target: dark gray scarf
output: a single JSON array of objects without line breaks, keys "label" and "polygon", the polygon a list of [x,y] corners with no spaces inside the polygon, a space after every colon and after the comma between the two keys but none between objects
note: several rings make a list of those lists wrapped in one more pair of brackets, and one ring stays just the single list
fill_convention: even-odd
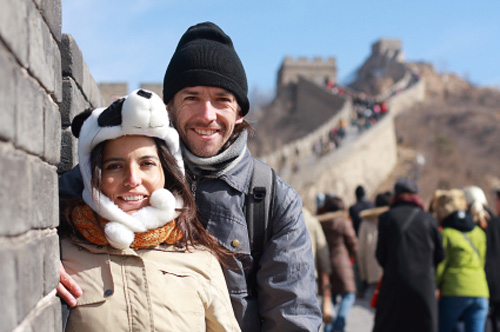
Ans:
[{"label": "dark gray scarf", "polygon": [[231,169],[242,159],[246,150],[248,134],[245,129],[226,150],[212,157],[205,158],[199,157],[190,152],[186,146],[181,142],[181,146],[186,166],[190,172],[198,176],[218,178],[229,171]]}]

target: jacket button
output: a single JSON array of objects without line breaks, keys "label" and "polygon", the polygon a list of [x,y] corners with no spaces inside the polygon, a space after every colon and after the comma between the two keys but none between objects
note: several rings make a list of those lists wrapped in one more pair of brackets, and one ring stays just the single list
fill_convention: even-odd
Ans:
[{"label": "jacket button", "polygon": [[113,290],[112,289],[109,289],[105,290],[104,294],[105,296],[109,296],[113,294]]},{"label": "jacket button", "polygon": [[233,240],[232,243],[233,248],[234,247],[238,247],[240,243],[238,240]]}]

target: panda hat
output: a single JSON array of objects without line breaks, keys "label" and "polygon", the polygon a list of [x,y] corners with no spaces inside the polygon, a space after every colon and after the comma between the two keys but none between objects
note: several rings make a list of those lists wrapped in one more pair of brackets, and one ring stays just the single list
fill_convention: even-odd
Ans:
[{"label": "panda hat", "polygon": [[163,188],[152,192],[149,205],[130,215],[123,211],[110,199],[101,192],[91,186],[92,174],[90,157],[93,149],[101,142],[118,138],[127,135],[140,135],[158,138],[164,140],[184,175],[184,165],[181,153],[178,133],[170,124],[169,117],[162,99],[155,93],[143,89],[139,89],[116,101],[106,108],[98,108],[92,111],[87,111],[76,116],[72,123],[72,132],[78,139],[78,155],[84,186],[82,197],[89,206],[102,217],[109,220],[104,229],[105,235],[109,243],[114,247],[120,249],[128,248],[135,238],[135,233],[141,233],[161,227],[176,218],[180,213],[175,210],[183,207],[182,199],[176,196],[168,190]]}]

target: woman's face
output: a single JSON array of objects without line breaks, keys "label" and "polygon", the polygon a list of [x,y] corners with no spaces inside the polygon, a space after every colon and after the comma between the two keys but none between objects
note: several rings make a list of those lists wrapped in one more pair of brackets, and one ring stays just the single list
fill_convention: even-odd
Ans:
[{"label": "woman's face", "polygon": [[149,199],[152,193],[156,190],[164,187],[165,181],[165,176],[160,161],[155,143],[153,138],[145,136],[124,136],[105,143],[102,161],[102,181],[101,188],[103,193],[108,197],[120,208],[127,213],[131,214],[146,206],[150,205]]}]

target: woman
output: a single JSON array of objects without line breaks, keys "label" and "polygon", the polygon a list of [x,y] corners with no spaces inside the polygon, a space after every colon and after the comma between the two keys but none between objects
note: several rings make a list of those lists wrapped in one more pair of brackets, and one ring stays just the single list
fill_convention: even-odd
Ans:
[{"label": "woman", "polygon": [[379,217],[376,257],[383,270],[383,275],[376,308],[374,328],[373,332],[423,332],[437,332],[437,305],[435,295],[435,267],[443,258],[444,254],[436,220],[430,214],[423,211],[423,204],[418,192],[418,185],[413,181],[407,178],[403,178],[396,181],[394,188],[394,196],[390,205],[390,209]]},{"label": "woman", "polygon": [[439,332],[451,332],[460,318],[464,318],[465,332],[484,331],[488,310],[488,302],[489,292],[484,269],[486,249],[486,236],[482,229],[475,224],[471,215],[466,212],[467,206],[463,191],[458,189],[451,190],[437,190],[434,195],[431,206],[442,228],[443,245],[446,253],[445,259],[437,266],[436,277],[437,285],[440,290],[439,311]]},{"label": "woman", "polygon": [[223,274],[218,259],[227,255],[204,229],[196,218],[196,208],[185,179],[177,132],[171,127],[165,107],[159,96],[149,91],[137,90],[104,109],[99,109],[76,116],[71,130],[79,138],[78,149],[80,168],[84,182],[83,201],[66,202],[65,223],[71,227],[61,242],[62,260],[67,271],[84,291],[69,316],[66,331],[240,331],[233,312]]},{"label": "woman", "polygon": [[321,214],[316,217],[321,223],[329,248],[332,272],[330,276],[331,294],[333,305],[337,305],[338,297],[341,300],[336,309],[337,314],[334,321],[325,325],[324,332],[337,331],[345,331],[346,320],[354,302],[356,289],[352,261],[357,249],[357,241],[354,229],[348,218],[344,203],[340,198],[330,194],[326,194],[323,207],[317,212]]}]

